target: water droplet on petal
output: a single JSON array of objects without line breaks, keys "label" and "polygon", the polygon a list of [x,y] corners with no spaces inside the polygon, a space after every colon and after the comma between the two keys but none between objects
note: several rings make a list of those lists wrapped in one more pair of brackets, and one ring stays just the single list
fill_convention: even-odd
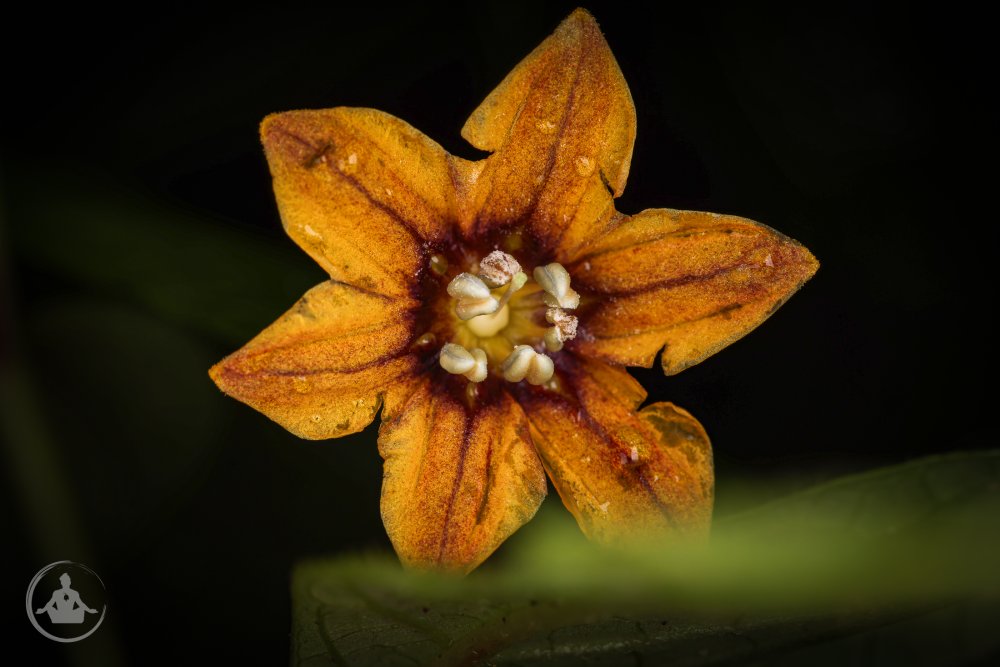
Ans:
[{"label": "water droplet on petal", "polygon": [[556,124],[549,120],[541,120],[536,123],[536,128],[540,131],[546,134],[551,134],[556,128]]},{"label": "water droplet on petal", "polygon": [[348,174],[352,174],[357,170],[358,158],[356,153],[352,153],[345,159],[339,159],[337,163],[338,169],[343,173]]}]

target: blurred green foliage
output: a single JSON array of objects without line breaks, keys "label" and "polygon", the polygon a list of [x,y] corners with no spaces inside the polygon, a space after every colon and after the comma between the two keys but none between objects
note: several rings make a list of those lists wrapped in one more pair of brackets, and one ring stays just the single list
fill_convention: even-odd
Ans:
[{"label": "blurred green foliage", "polygon": [[[22,260],[79,284],[127,299],[172,322],[231,344],[241,343],[292,305],[299,295],[326,278],[322,271],[299,252],[291,242],[274,243],[269,239],[197,213],[159,202],[94,173],[82,174],[74,170],[48,169],[36,172],[24,168],[16,183],[20,200],[30,202],[32,225],[12,229]],[[46,196],[50,191],[59,191],[59,197]]]},{"label": "blurred green foliage", "polygon": [[379,557],[308,562],[298,566],[293,583],[293,665],[473,664],[633,664],[710,665],[788,660],[790,664],[879,664],[901,659],[912,665],[962,664],[1000,649],[995,629],[1000,610],[1000,538],[992,521],[1000,507],[1000,451],[934,457],[837,480],[719,521],[710,545],[654,544],[619,550],[601,550],[584,542],[564,512],[544,511],[513,546],[505,563],[485,567],[466,578],[403,572],[393,559]]}]

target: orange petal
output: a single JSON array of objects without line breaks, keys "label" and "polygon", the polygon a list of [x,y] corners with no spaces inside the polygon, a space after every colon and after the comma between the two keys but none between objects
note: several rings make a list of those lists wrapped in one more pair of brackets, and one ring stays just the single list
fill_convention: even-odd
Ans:
[{"label": "orange petal", "polygon": [[568,266],[575,288],[593,296],[593,311],[581,317],[580,332],[572,347],[580,354],[598,356],[620,364],[650,367],[658,350],[664,346],[661,362],[666,374],[674,374],[701,361],[750,332],[776,310],[815,273],[819,264],[806,248],[766,226],[737,216],[665,209],[650,209],[630,218],[586,248],[582,256]]},{"label": "orange petal", "polygon": [[471,413],[447,393],[426,382],[402,407],[400,419],[384,422],[379,433],[379,450],[385,461],[381,506],[384,525],[399,557],[408,567],[469,571],[490,555],[504,540],[532,517],[546,494],[545,474],[529,440],[527,423],[519,406],[504,392],[493,405],[481,406]]},{"label": "orange petal", "polygon": [[642,540],[665,536],[702,536],[708,533],[712,510],[714,481],[710,441],[700,424],[687,412],[669,403],[655,403],[635,412],[646,392],[624,369],[595,361],[576,360],[561,367],[562,392],[522,387],[518,397],[528,416],[533,442],[561,498],[588,537],[609,544],[627,540]]},{"label": "orange petal", "polygon": [[388,114],[369,109],[337,108],[317,111],[295,111],[268,116],[261,125],[261,134],[274,182],[274,190],[283,222],[288,234],[336,280],[386,295],[406,295],[416,282],[414,278],[426,265],[424,242],[439,242],[447,235],[456,200],[450,169],[452,161],[440,146],[404,122]]},{"label": "orange petal", "polygon": [[519,64],[470,116],[461,133],[475,147],[492,152],[478,180],[478,218],[474,229],[465,232],[481,235],[493,228],[523,223],[554,259],[561,261],[564,248],[572,249],[602,229],[613,214],[612,197],[623,192],[629,169],[636,128],[634,106],[626,82],[592,15],[579,8],[560,24],[557,30]]},{"label": "orange petal", "polygon": [[241,349],[222,360],[210,370],[211,377],[224,392],[256,409],[303,439],[321,439],[337,437],[361,430],[372,421],[383,402],[396,402],[408,390],[417,369],[417,360],[409,351],[414,302],[394,300],[331,281],[313,288],[289,311]]}]

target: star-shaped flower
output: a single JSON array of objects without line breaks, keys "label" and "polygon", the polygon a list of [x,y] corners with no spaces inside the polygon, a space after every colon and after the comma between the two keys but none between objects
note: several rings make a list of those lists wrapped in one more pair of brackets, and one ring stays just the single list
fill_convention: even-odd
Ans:
[{"label": "star-shaped flower", "polygon": [[384,525],[401,561],[414,567],[471,570],[533,515],[546,494],[546,473],[587,536],[606,543],[638,535],[705,534],[710,523],[714,483],[710,443],[701,425],[685,410],[661,401],[637,410],[647,394],[623,367],[651,366],[659,350],[665,373],[678,373],[743,336],[769,316],[816,271],[817,262],[803,246],[765,226],[734,216],[664,209],[623,216],[614,206],[628,175],[636,127],[634,105],[622,74],[591,14],[577,9],[506,77],[467,120],[461,136],[491,156],[475,162],[455,157],[405,122],[377,110],[350,108],[280,113],[265,118],[261,130],[282,220],[289,235],[329,273],[331,279],[310,290],[288,313],[210,371],[219,387],[305,439],[327,439],[361,431],[382,411],[378,448],[385,461],[381,506]]}]

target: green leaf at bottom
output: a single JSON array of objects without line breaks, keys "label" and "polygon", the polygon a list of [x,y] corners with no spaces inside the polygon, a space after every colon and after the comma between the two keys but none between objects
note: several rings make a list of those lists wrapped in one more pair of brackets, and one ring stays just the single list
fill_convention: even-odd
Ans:
[{"label": "green leaf at bottom", "polygon": [[1000,651],[1000,638],[995,637],[1000,584],[995,565],[1000,561],[996,519],[1000,518],[1000,452],[981,452],[931,458],[835,481],[717,523],[712,545],[652,545],[640,550],[608,552],[580,542],[565,514],[552,507],[542,512],[505,562],[482,569],[465,578],[403,572],[391,557],[351,558],[303,563],[296,570],[293,582],[293,665],[636,664],[704,665],[788,661],[781,664],[880,664],[897,659],[916,665],[948,665],[983,660]]}]

